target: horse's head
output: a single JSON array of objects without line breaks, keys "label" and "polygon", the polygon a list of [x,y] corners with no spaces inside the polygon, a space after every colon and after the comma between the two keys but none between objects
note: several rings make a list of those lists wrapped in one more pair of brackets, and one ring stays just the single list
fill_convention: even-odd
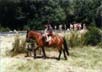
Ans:
[{"label": "horse's head", "polygon": [[32,35],[31,31],[27,30],[26,38],[26,42],[30,42],[31,41],[33,36]]}]

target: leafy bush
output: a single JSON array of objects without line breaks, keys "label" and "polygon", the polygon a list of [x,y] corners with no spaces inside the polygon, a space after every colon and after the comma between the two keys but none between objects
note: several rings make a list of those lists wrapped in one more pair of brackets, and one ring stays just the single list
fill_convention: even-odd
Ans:
[{"label": "leafy bush", "polygon": [[69,46],[70,45],[72,47],[79,46],[83,46],[84,42],[84,34],[82,34],[78,31],[71,31],[70,34],[65,35],[66,39],[66,40]]},{"label": "leafy bush", "polygon": [[14,56],[20,53],[22,53],[26,52],[25,46],[26,44],[25,40],[21,40],[19,36],[20,35],[16,35],[14,44],[13,45],[13,49],[11,51],[11,55]]},{"label": "leafy bush", "polygon": [[102,48],[102,30],[100,28],[101,38],[101,42],[97,45]]},{"label": "leafy bush", "polygon": [[102,40],[98,45],[98,47],[101,47],[102,49]]},{"label": "leafy bush", "polygon": [[83,44],[88,45],[96,45],[101,42],[101,34],[98,28],[94,27],[89,27],[89,31],[85,34],[85,43]]},{"label": "leafy bush", "polygon": [[71,37],[70,35],[69,43],[71,47],[78,46],[78,40],[79,42],[78,38],[78,34],[75,32],[71,32]]},{"label": "leafy bush", "polygon": [[0,26],[0,31],[3,32],[10,31],[10,29],[8,27],[6,28]]}]

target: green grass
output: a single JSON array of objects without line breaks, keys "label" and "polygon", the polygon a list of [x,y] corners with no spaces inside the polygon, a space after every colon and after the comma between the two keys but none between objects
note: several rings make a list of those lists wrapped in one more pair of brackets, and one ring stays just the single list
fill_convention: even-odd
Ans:
[{"label": "green grass", "polygon": [[[81,48],[75,48],[70,51],[71,55],[70,57],[72,57],[68,60],[73,62],[71,62],[72,65],[82,67],[87,69],[88,68],[93,69],[97,69],[97,68],[101,69],[102,65],[102,57],[101,52],[102,54],[102,49],[101,48],[91,47],[85,47]],[[74,63],[73,61],[74,59]]]},{"label": "green grass", "polygon": [[1,58],[0,64],[1,70],[0,68],[1,72],[101,72],[102,70],[102,48],[94,47],[90,46],[86,46],[82,48],[75,48],[77,47],[70,49],[70,56],[69,56],[67,61],[66,61],[62,59],[63,58],[63,54],[62,56],[60,61],[58,61],[54,59],[46,59],[44,60],[43,58],[39,59],[35,59],[35,60],[32,58],[27,58],[23,57],[19,58],[12,57],[8,58]]},{"label": "green grass", "polygon": [[[20,57],[15,57],[15,55],[19,55],[20,56],[20,53],[25,53],[21,51],[24,51],[25,42],[22,39],[21,41],[19,36],[16,36],[13,46],[14,49],[13,54],[14,52],[14,57],[1,57],[0,60],[0,72],[101,72],[102,70],[102,48],[98,46],[97,47],[89,46],[79,46],[83,43],[82,42],[81,40],[79,44],[75,44],[79,42],[76,41],[80,41],[78,40],[76,40],[77,36],[76,34],[72,36],[71,37],[69,32],[69,34],[66,34],[66,39],[68,43],[68,46],[71,42],[72,43],[72,47],[70,46],[71,48],[69,52],[70,52],[70,56],[69,56],[67,61],[66,62],[63,58],[63,54],[61,57],[61,59],[62,60],[58,61],[54,59],[46,59],[44,60],[43,58],[39,59],[33,59],[32,57],[28,58],[22,57],[22,56]],[[55,55],[57,58],[58,52],[57,50],[55,54],[53,54],[56,49],[52,48],[54,49],[49,48],[45,50],[47,51],[45,52],[50,53],[47,55]],[[69,41],[68,40],[72,40],[69,44]],[[9,53],[8,53],[9,55],[11,54]],[[22,41],[21,43],[19,42]]]}]

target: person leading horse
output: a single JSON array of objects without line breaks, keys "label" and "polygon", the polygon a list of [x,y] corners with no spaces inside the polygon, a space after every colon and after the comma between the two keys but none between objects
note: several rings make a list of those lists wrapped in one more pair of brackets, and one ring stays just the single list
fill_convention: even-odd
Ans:
[{"label": "person leading horse", "polygon": [[59,60],[63,50],[64,55],[64,58],[67,59],[66,54],[69,55],[68,49],[69,50],[67,46],[65,38],[58,35],[53,35],[50,41],[48,42],[51,44],[46,45],[45,40],[44,42],[43,37],[41,33],[36,31],[27,31],[26,40],[27,41],[29,41],[31,39],[35,39],[36,44],[37,42],[37,47],[35,48],[33,48],[34,54],[34,58],[36,58],[36,50],[40,48],[42,48],[42,50],[44,58],[46,58],[46,55],[44,47],[47,46],[56,47],[58,49],[59,53],[58,60]]}]

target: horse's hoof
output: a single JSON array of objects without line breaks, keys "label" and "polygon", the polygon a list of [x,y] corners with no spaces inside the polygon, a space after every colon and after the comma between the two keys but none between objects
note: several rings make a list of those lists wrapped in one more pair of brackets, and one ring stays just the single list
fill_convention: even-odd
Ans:
[{"label": "horse's hoof", "polygon": [[34,56],[34,59],[38,58]]},{"label": "horse's hoof", "polygon": [[64,59],[67,60],[67,58]]},{"label": "horse's hoof", "polygon": [[25,55],[25,57],[28,57],[28,55]]},{"label": "horse's hoof", "polygon": [[48,57],[44,56],[43,55],[43,59],[46,59]]},{"label": "horse's hoof", "polygon": [[69,56],[69,53],[66,55]]},{"label": "horse's hoof", "polygon": [[43,57],[43,59],[46,59],[46,57]]},{"label": "horse's hoof", "polygon": [[60,59],[61,58],[57,58],[58,62]]}]

